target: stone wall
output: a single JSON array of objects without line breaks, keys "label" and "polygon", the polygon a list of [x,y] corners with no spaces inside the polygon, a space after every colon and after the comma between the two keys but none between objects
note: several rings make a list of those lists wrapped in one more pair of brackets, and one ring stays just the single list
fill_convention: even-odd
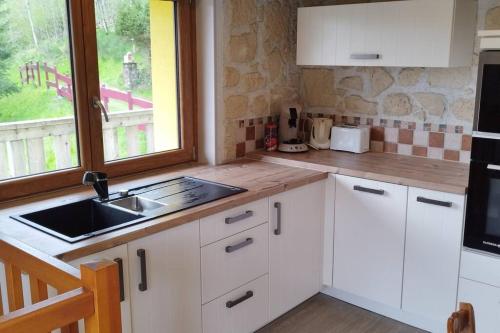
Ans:
[{"label": "stone wall", "polygon": [[[263,125],[268,115],[279,114],[279,106],[282,101],[301,101],[309,114],[337,115],[357,119],[367,119],[384,125],[405,123],[414,124],[416,129],[450,129],[466,136],[467,141],[472,129],[477,72],[478,53],[477,46],[473,57],[473,66],[465,68],[422,68],[308,67],[298,68],[295,64],[296,42],[296,8],[306,6],[369,2],[360,0],[225,0],[225,45],[226,53],[224,58],[225,138],[225,159],[229,160],[262,146]],[[500,0],[478,0],[478,29],[500,29]],[[420,156],[435,158],[447,158],[444,150],[423,155],[418,146]],[[412,149],[397,150],[391,148],[384,151],[407,154]],[[467,161],[467,155],[461,155],[460,160]]]},{"label": "stone wall", "polygon": [[[254,150],[262,145],[263,128],[262,124],[267,117],[273,113],[279,112],[280,105],[283,100],[297,100],[299,91],[299,72],[295,64],[295,36],[296,6],[293,1],[285,0],[224,0],[224,67],[223,80],[225,147],[224,161],[236,158],[237,147],[239,153]],[[248,130],[250,120],[254,121],[257,126],[259,122],[261,127]]]}]

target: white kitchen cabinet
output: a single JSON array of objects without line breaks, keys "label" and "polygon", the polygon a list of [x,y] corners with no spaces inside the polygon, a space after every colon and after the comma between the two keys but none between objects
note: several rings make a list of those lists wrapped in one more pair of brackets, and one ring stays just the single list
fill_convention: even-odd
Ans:
[{"label": "white kitchen cabinet", "polygon": [[474,309],[476,328],[476,333],[487,333],[498,332],[500,325],[500,288],[495,287],[485,284],[463,278],[460,278],[458,296],[458,302],[464,302],[473,304]]},{"label": "white kitchen cabinet", "polygon": [[437,327],[442,327],[451,313],[455,310],[457,293],[463,223],[464,203],[465,199],[464,195],[453,194],[415,188],[410,187],[408,194],[408,205],[403,290],[403,296],[402,307],[403,311],[420,315],[434,322]]},{"label": "white kitchen cabinet", "polygon": [[325,181],[321,181],[284,192],[271,197],[269,202],[270,212],[269,268],[270,288],[270,320],[276,318],[320,291],[322,276],[322,264],[323,238],[322,233],[324,218],[325,190]]},{"label": "white kitchen cabinet", "polygon": [[333,287],[358,296],[399,309],[401,305],[405,233],[407,193],[407,187],[398,185],[345,176],[336,175],[336,184],[334,247]]},{"label": "white kitchen cabinet", "polygon": [[476,13],[476,4],[469,0],[409,0],[399,1],[299,8],[298,13],[297,65],[360,66],[437,67],[447,67],[470,66],[472,60]]},{"label": "white kitchen cabinet", "polygon": [[196,333],[202,330],[201,322],[200,249],[199,222],[197,221],[182,225],[130,242],[128,248],[130,279],[132,322],[133,332],[159,332],[172,333],[183,332]]},{"label": "white kitchen cabinet", "polygon": [[[131,319],[131,303],[129,277],[129,267],[127,245],[121,245],[116,247],[71,261],[69,264],[75,267],[79,268],[81,264],[83,264],[95,261],[108,260],[117,262],[119,267],[121,307],[122,333],[128,333],[132,332]],[[84,332],[83,320],[79,321],[79,331]]]}]

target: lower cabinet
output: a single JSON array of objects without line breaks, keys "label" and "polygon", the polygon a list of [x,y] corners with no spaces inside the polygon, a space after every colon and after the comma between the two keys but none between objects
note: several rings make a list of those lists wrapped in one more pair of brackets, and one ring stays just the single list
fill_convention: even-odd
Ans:
[{"label": "lower cabinet", "polygon": [[267,274],[208,303],[203,306],[203,333],[238,333],[253,332],[267,323],[268,319],[269,299],[269,277]]},{"label": "lower cabinet", "polygon": [[128,246],[130,277],[132,327],[134,333],[149,332],[156,332],[175,333],[180,332],[197,333],[202,331],[201,317],[200,252],[199,222],[192,222],[130,242]]},{"label": "lower cabinet", "polygon": [[401,300],[405,238],[407,187],[398,185],[339,175],[336,178],[333,283],[334,288],[380,303],[400,309]]},{"label": "lower cabinet", "polygon": [[409,187],[407,223],[402,306],[403,311],[416,314],[434,321],[439,328],[443,326],[451,312],[455,311],[460,261],[464,205],[464,196]]},{"label": "lower cabinet", "polygon": [[491,333],[499,331],[500,323],[500,288],[474,281],[462,278],[460,278],[459,286],[458,299],[459,302],[464,302],[471,303],[474,308],[476,328],[476,333]]},{"label": "lower cabinet", "polygon": [[274,319],[317,293],[321,289],[323,239],[322,234],[324,218],[325,192],[325,181],[321,181],[284,192],[271,197],[269,203],[270,234],[269,247],[270,311],[270,320]]},{"label": "lower cabinet", "polygon": [[[82,264],[94,261],[107,260],[118,262],[120,283],[121,309],[122,331],[124,333],[132,333],[131,314],[131,302],[129,284],[129,269],[127,245],[122,245],[104,251],[69,262],[70,265],[78,268]],[[79,331],[84,333],[83,319],[79,323]]]}]

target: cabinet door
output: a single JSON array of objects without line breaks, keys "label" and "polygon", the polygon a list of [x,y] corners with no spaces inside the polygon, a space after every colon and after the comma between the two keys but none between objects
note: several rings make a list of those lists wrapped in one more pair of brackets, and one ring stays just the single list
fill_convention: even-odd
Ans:
[{"label": "cabinet door", "polygon": [[397,308],[401,306],[406,211],[407,193],[407,187],[398,185],[338,175],[336,181],[334,248],[333,287],[381,303]]},{"label": "cabinet door", "polygon": [[471,303],[474,308],[476,328],[476,333],[487,333],[498,332],[498,328],[500,327],[500,289],[492,286],[473,281],[466,279],[460,278],[458,298],[458,302],[464,302]]},{"label": "cabinet door", "polygon": [[[130,267],[130,277],[132,320],[133,332],[163,332],[168,333],[187,332],[192,333],[201,332],[201,307],[199,222],[192,222],[136,240],[128,244],[128,248]],[[144,253],[143,260],[137,253]],[[141,269],[146,275],[142,274]]]},{"label": "cabinet door", "polygon": [[459,270],[463,222],[464,195],[446,193],[414,188],[409,188],[408,205],[403,290],[403,310],[420,315],[443,324],[455,309]]},{"label": "cabinet door", "polygon": [[324,41],[323,30],[324,16],[321,8],[317,7],[310,7],[306,8],[300,8],[298,12],[297,39],[297,65],[324,65],[323,56]]},{"label": "cabinet door", "polygon": [[440,323],[445,322],[451,313],[455,310],[461,249],[464,203],[464,195],[445,193],[414,188],[410,188],[408,192],[408,210],[406,232],[406,245],[403,287],[403,310],[408,312],[415,313]]},{"label": "cabinet door", "polygon": [[336,8],[332,6],[326,7],[316,7],[298,8],[297,39],[297,65],[336,65],[337,31],[337,13]]},{"label": "cabinet door", "polygon": [[271,320],[279,316],[320,291],[322,272],[322,230],[324,218],[325,181],[321,181],[278,194],[270,198],[270,316]]},{"label": "cabinet door", "polygon": [[396,17],[395,26],[398,30],[397,39],[397,65],[408,67],[445,67],[449,66],[450,54],[450,47],[452,32],[454,9],[455,0],[443,0],[439,1],[431,0],[412,0],[410,1],[399,2],[400,14]]},{"label": "cabinet door", "polygon": [[[130,305],[131,301],[130,297],[129,280],[129,269],[128,258],[127,245],[122,245],[116,247],[69,262],[70,265],[78,268],[82,264],[94,261],[105,260],[115,261],[120,263],[118,267],[122,269],[119,273],[123,278],[120,282],[121,294],[123,291],[123,297],[121,303],[122,333],[128,333],[132,332],[131,325],[131,314]],[[80,332],[84,332],[83,321],[79,321]]]}]

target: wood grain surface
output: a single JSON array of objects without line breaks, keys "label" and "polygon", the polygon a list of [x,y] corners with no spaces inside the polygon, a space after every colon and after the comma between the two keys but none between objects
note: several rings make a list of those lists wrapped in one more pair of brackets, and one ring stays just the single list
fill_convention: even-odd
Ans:
[{"label": "wood grain surface", "polygon": [[359,154],[327,150],[293,154],[287,153],[258,151],[247,155],[247,158],[292,166],[362,178],[446,192],[462,194],[466,193],[468,183],[469,165],[462,163],[385,153],[375,153],[371,152]]}]

